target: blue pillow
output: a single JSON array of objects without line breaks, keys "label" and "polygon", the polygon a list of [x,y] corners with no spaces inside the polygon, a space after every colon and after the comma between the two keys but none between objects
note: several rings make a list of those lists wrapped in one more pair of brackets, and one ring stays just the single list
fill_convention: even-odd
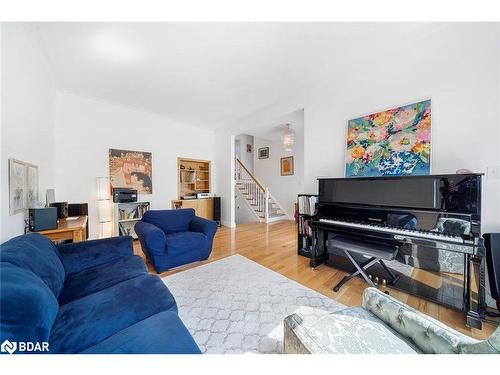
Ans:
[{"label": "blue pillow", "polygon": [[16,266],[9,263],[0,263],[0,342],[7,340],[11,341],[38,342],[48,341],[52,327],[58,313],[59,307],[57,300],[52,292],[43,281],[30,271]]},{"label": "blue pillow", "polygon": [[63,287],[65,276],[65,269],[59,257],[59,253],[55,245],[45,237],[39,234],[33,233],[16,237],[0,245],[0,262],[7,262],[27,270],[31,271],[43,281],[50,289],[57,298]]}]

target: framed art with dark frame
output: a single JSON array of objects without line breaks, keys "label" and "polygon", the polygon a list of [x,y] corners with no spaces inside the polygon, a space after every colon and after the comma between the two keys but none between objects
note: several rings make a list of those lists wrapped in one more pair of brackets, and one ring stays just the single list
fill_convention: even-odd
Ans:
[{"label": "framed art with dark frame", "polygon": [[258,158],[261,159],[268,159],[269,157],[269,147],[258,148]]}]

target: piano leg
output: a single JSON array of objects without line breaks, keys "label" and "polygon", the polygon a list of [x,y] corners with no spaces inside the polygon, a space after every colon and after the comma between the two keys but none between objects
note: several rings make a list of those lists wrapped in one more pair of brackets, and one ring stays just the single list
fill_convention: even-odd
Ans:
[{"label": "piano leg", "polygon": [[310,260],[310,267],[314,269],[318,267],[322,264],[326,262],[328,258],[328,254],[326,248],[326,232],[320,229],[314,229],[312,235],[312,256]]},{"label": "piano leg", "polygon": [[[464,275],[465,280],[464,285],[464,308],[466,312],[466,324],[473,328],[482,329],[482,322],[485,317],[485,258],[480,256],[466,255]],[[473,279],[475,280],[474,284],[475,290],[473,290]]]}]

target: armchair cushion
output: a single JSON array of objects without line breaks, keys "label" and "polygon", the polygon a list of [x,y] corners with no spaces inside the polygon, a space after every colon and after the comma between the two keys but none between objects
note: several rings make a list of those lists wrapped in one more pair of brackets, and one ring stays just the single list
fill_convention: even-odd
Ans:
[{"label": "armchair cushion", "polygon": [[212,240],[217,230],[217,225],[214,221],[203,218],[202,217],[194,216],[190,223],[189,231],[202,233],[206,235],[206,237]]},{"label": "armchair cushion", "polygon": [[156,255],[164,255],[166,251],[166,243],[165,234],[162,229],[153,224],[141,220],[136,223],[134,227],[140,241],[143,250],[150,259]]},{"label": "armchair cushion", "polygon": [[126,328],[163,311],[170,311],[177,312],[177,307],[174,298],[161,279],[156,276],[146,274],[129,280],[122,282],[111,287],[71,302],[61,306],[50,336],[50,344],[51,352],[62,353],[76,353],[87,349]]},{"label": "armchair cushion", "polygon": [[440,354],[446,354],[461,353],[465,351],[464,348],[478,343],[479,341],[463,334],[426,315],[421,313],[407,305],[384,293],[375,288],[368,288],[364,290],[362,306],[365,308],[395,331],[411,340],[423,353]]},{"label": "armchair cushion", "polygon": [[285,353],[319,353],[342,354],[414,354],[419,352],[417,348],[404,338],[389,328],[372,314],[362,308],[358,307],[342,310],[329,314],[317,320],[311,321],[304,320],[295,313],[285,319]]},{"label": "armchair cushion", "polygon": [[189,230],[189,226],[191,221],[195,215],[195,210],[190,208],[186,209],[158,210],[150,210],[145,213],[142,220],[148,223],[153,224],[163,230],[167,234],[177,232],[183,232]]},{"label": "armchair cushion", "polygon": [[186,232],[171,233],[166,235],[166,252],[169,258],[170,268],[204,259],[203,256],[208,245],[207,241],[207,237],[205,234],[197,232],[190,232],[186,231]]},{"label": "armchair cushion", "polygon": [[128,257],[133,255],[133,246],[132,237],[127,236],[116,237],[59,245],[58,248],[67,275],[74,273],[83,271],[86,269],[92,268],[123,257]]},{"label": "armchair cushion", "polygon": [[2,244],[0,254],[0,261],[9,263],[32,272],[43,281],[57,298],[63,287],[65,276],[65,272],[58,250],[52,242],[42,235],[35,233],[18,236]]},{"label": "armchair cushion", "polygon": [[119,283],[147,273],[147,268],[141,257],[137,256],[125,257],[101,265],[68,275],[66,279],[64,287],[59,297],[59,303],[62,305],[110,287]]}]

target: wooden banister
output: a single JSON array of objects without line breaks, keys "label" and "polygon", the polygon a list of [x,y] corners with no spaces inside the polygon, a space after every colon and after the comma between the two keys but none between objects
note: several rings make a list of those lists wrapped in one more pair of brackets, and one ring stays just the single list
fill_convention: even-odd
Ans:
[{"label": "wooden banister", "polygon": [[266,189],[264,187],[257,179],[244,165],[239,159],[238,157],[235,157],[235,160],[238,165],[245,170],[245,171],[251,178],[262,191],[265,192]]}]

